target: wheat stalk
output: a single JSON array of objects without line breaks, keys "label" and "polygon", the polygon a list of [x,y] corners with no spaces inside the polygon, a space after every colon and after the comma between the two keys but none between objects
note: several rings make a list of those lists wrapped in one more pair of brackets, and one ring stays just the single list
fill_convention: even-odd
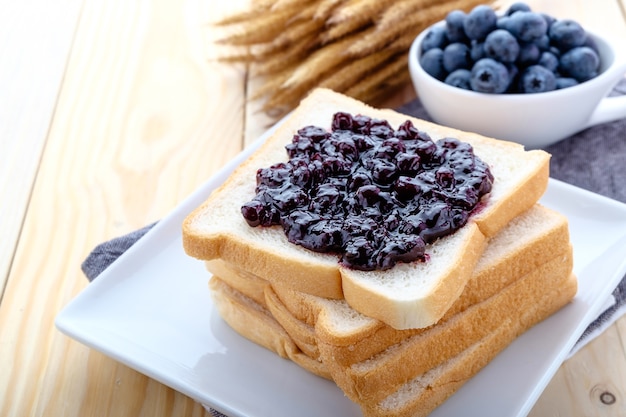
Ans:
[{"label": "wheat stalk", "polygon": [[345,91],[357,80],[364,78],[383,64],[389,61],[394,54],[392,50],[386,49],[352,61],[320,82],[319,86],[337,91]]},{"label": "wheat stalk", "polygon": [[396,2],[384,11],[377,22],[377,27],[382,30],[386,30],[397,24],[402,22],[407,16],[410,16],[416,13],[420,13],[424,8],[428,7],[437,2],[437,0],[402,0]]},{"label": "wheat stalk", "polygon": [[236,24],[245,23],[257,17],[259,14],[264,12],[271,8],[276,0],[258,0],[251,3],[250,8],[233,14],[225,17],[218,21],[214,23],[217,26],[226,26]]},{"label": "wheat stalk", "polygon": [[408,63],[408,56],[404,54],[395,58],[391,64],[383,67],[380,70],[361,80],[346,90],[346,94],[355,97],[363,97],[380,88],[383,83],[393,81],[393,77],[401,73],[409,72],[405,70]]},{"label": "wheat stalk", "polygon": [[342,52],[355,41],[351,36],[340,41],[325,45],[315,51],[311,54],[297,67],[292,75],[285,83],[285,87],[293,87],[300,84],[308,84],[317,80],[327,72],[348,58]]},{"label": "wheat stalk", "polygon": [[436,21],[443,19],[450,10],[459,9],[467,11],[486,0],[255,0],[249,10],[237,13],[218,22],[217,26],[229,31],[219,42],[232,49],[220,59],[225,62],[241,62],[249,64],[253,75],[264,78],[259,88],[251,95],[251,99],[264,99],[262,110],[278,116],[291,109],[315,86],[326,87],[366,101],[374,99],[409,80],[407,65],[408,49],[418,34]]},{"label": "wheat stalk", "polygon": [[334,11],[334,10],[347,0],[319,0],[317,10],[314,16],[315,20],[322,20],[326,22],[329,18],[329,17]]},{"label": "wheat stalk", "polygon": [[425,28],[440,20],[453,6],[453,9],[469,9],[478,4],[482,4],[485,0],[454,0],[443,3],[436,3],[414,13],[408,15],[402,20],[389,27],[384,27],[376,26],[376,30],[368,35],[363,37],[349,48],[347,53],[354,56],[361,56],[386,47],[395,40],[408,33],[415,37]]},{"label": "wheat stalk", "polygon": [[[291,48],[285,50],[285,52],[281,54],[272,54],[265,59],[254,63],[253,69],[254,75],[272,75],[274,72],[279,71],[283,68],[292,64],[296,64],[302,61],[314,50],[318,40],[314,34],[309,34],[296,41],[291,44]],[[298,66],[294,66],[293,70],[294,72]]]}]

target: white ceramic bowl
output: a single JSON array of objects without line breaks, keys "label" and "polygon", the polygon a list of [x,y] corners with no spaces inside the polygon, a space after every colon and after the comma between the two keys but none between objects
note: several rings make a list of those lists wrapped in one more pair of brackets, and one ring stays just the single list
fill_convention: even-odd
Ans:
[{"label": "white ceramic bowl", "polygon": [[[597,77],[573,87],[543,93],[527,94],[488,94],[471,91],[447,85],[426,73],[419,63],[422,41],[429,29],[425,29],[414,41],[409,52],[409,69],[416,92],[425,109],[436,123],[497,138],[518,142],[530,149],[548,146],[588,127],[626,117],[626,96],[614,97],[606,97],[626,71],[626,54],[616,44],[588,30],[598,46],[601,62],[601,71]],[[436,25],[445,25],[444,21]]]}]

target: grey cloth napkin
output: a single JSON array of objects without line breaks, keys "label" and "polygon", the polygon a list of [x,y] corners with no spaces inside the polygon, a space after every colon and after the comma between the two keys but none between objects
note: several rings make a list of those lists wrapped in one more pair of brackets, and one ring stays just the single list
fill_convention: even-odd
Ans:
[{"label": "grey cloth napkin", "polygon": [[[569,138],[546,148],[552,155],[551,164],[551,177],[577,186],[622,202],[626,203],[626,123],[626,119],[616,121],[587,129]],[[103,243],[95,247],[82,264],[82,270],[90,281],[94,279],[115,260],[147,232],[154,225],[150,225]],[[620,315],[626,313],[626,275],[613,293],[614,302],[590,324],[577,343],[575,349],[578,349],[615,321]],[[427,120],[431,119],[417,99],[397,109],[401,112]],[[617,85],[612,94],[617,95],[626,94],[626,79]],[[216,417],[225,417],[222,413],[208,409]]]}]

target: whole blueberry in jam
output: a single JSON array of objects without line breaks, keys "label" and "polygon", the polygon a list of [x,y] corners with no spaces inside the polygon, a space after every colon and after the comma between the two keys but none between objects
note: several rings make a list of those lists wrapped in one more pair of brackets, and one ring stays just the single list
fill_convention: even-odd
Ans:
[{"label": "whole blueberry in jam", "polygon": [[487,165],[475,155],[470,145],[453,138],[445,138],[435,141],[407,120],[395,130],[387,121],[338,111],[333,117],[330,131],[314,126],[306,126],[297,131],[286,148],[290,160],[257,170],[255,197],[240,208],[243,216],[251,227],[280,225],[289,241],[314,251],[338,253],[341,265],[358,270],[382,270],[391,268],[398,262],[409,262],[425,259],[425,245],[452,233],[465,224],[484,196],[492,190],[493,177]]}]

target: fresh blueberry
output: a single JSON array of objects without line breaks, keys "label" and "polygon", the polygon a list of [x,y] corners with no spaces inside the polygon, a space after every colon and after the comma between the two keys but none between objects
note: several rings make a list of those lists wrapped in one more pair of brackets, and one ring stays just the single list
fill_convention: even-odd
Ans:
[{"label": "fresh blueberry", "polygon": [[519,92],[517,88],[517,83],[515,82],[518,76],[520,71],[518,65],[517,65],[513,63],[508,63],[510,64],[505,64],[506,67],[509,75],[509,86],[507,90],[507,92],[512,93],[517,93]]},{"label": "fresh blueberry", "polygon": [[508,23],[507,28],[519,41],[526,42],[533,42],[543,37],[547,32],[548,27],[546,21],[542,15],[534,12],[518,11],[511,15]]},{"label": "fresh blueberry", "polygon": [[453,10],[447,14],[445,19],[446,25],[446,35],[449,42],[459,42],[466,41],[467,39],[464,28],[464,25],[466,17],[466,13],[461,10]]},{"label": "fresh blueberry", "polygon": [[506,15],[501,15],[503,16],[499,16],[496,23],[496,28],[499,29],[504,29],[508,30],[507,28],[510,20],[510,16]]},{"label": "fresh blueberry", "polygon": [[484,42],[473,40],[471,43],[470,52],[470,56],[473,62],[475,62],[486,56],[484,48]]},{"label": "fresh blueberry", "polygon": [[557,72],[559,65],[559,59],[551,52],[546,51],[542,53],[539,59],[538,64],[543,66],[553,72]]},{"label": "fresh blueberry", "polygon": [[509,7],[506,13],[506,15],[510,15],[509,16],[518,11],[524,11],[528,12],[532,10],[531,9],[529,5],[523,2],[516,2],[509,6]]},{"label": "fresh blueberry", "polygon": [[506,91],[509,85],[510,79],[509,73],[505,65],[491,58],[484,58],[475,63],[471,71],[471,86],[474,91],[489,93],[502,93]]},{"label": "fresh blueberry", "polygon": [[[477,6],[467,13],[459,9],[451,11],[446,15],[445,26],[439,26],[428,33],[423,43],[421,64],[428,74],[448,84],[461,88],[468,88],[468,69],[469,73],[469,88],[476,91],[491,93],[519,93],[545,91],[570,85],[574,79],[576,84],[596,76],[599,70],[599,53],[593,38],[586,33],[580,24],[572,20],[559,20],[545,13],[533,12],[527,2],[519,1],[510,5],[503,14],[497,15],[492,7],[485,4]],[[550,71],[549,76],[544,70]]]},{"label": "fresh blueberry", "polygon": [[492,58],[505,63],[515,62],[520,52],[520,46],[515,37],[509,32],[503,29],[497,29],[488,34],[484,43],[484,50],[487,57]]},{"label": "fresh blueberry", "polygon": [[558,47],[554,46],[550,46],[550,47],[548,50],[548,52],[552,53],[554,55],[558,58],[562,55],[561,51]]},{"label": "fresh blueberry", "polygon": [[583,46],[585,46],[589,47],[599,54],[599,50],[596,42],[594,38],[590,36],[587,36],[585,42]]},{"label": "fresh blueberry", "polygon": [[538,39],[533,42],[539,49],[541,51],[545,51],[549,49],[550,47],[550,39],[547,33]]},{"label": "fresh blueberry", "polygon": [[457,69],[449,74],[445,79],[445,83],[452,86],[468,90],[471,90],[470,80],[471,78],[471,71],[467,69]]},{"label": "fresh blueberry", "polygon": [[562,19],[564,20],[559,20],[553,23],[550,28],[549,35],[552,43],[562,51],[566,51],[575,47],[582,46],[585,44],[587,35],[583,27],[575,21],[568,19]]},{"label": "fresh blueberry", "polygon": [[565,77],[557,77],[556,80],[556,89],[560,89],[572,87],[578,84],[578,81],[573,78]]},{"label": "fresh blueberry", "polygon": [[522,92],[527,93],[537,93],[550,91],[556,89],[556,78],[553,72],[542,66],[538,65],[532,65],[525,69],[520,76],[520,87]]},{"label": "fresh blueberry", "polygon": [[598,72],[600,61],[598,54],[592,49],[585,46],[572,48],[560,57],[560,68],[563,73],[575,79],[580,82],[593,78]]},{"label": "fresh blueberry", "polygon": [[518,64],[524,67],[538,63],[541,53],[539,47],[534,43],[527,43],[522,45],[521,45],[517,61]]},{"label": "fresh blueberry", "polygon": [[484,39],[487,35],[497,27],[497,17],[495,11],[490,7],[486,5],[478,5],[469,12],[464,23],[465,34],[471,39],[480,40]]},{"label": "fresh blueberry", "polygon": [[557,19],[554,17],[545,13],[540,13],[544,18],[546,21],[548,29],[548,32],[551,26]]},{"label": "fresh blueberry", "polygon": [[466,69],[471,67],[472,61],[470,55],[470,49],[466,44],[458,42],[449,44],[444,50],[443,55],[443,66],[448,73],[455,71],[457,69]]},{"label": "fresh blueberry", "polygon": [[446,31],[445,27],[440,26],[436,26],[431,28],[424,38],[422,42],[422,52],[428,51],[433,48],[438,48],[442,49],[446,47],[447,41]]},{"label": "fresh blueberry", "polygon": [[422,55],[420,60],[420,64],[427,73],[437,79],[442,80],[446,77],[446,73],[445,69],[443,65],[443,59],[444,53],[442,49],[438,48],[434,48],[429,50]]}]

